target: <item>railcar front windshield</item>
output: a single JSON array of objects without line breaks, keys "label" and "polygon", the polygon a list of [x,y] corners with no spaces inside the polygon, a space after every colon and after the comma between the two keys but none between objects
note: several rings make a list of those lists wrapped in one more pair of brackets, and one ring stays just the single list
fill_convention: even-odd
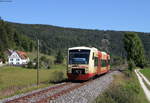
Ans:
[{"label": "railcar front windshield", "polygon": [[69,53],[69,64],[88,64],[89,62],[90,50],[86,50],[80,49],[81,50],[77,49],[75,50],[70,50]]}]

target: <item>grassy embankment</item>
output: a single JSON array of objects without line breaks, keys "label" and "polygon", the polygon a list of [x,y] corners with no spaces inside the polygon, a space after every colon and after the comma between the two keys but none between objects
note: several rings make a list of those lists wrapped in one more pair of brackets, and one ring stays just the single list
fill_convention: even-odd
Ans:
[{"label": "grassy embankment", "polygon": [[105,91],[102,95],[98,96],[96,100],[95,99],[94,103],[148,103],[148,102],[144,94],[143,90],[140,86],[139,82],[135,74],[134,75],[134,72],[132,76],[129,76],[128,72],[125,72],[120,75],[115,75],[114,78],[115,78],[110,88]]},{"label": "grassy embankment", "polygon": [[[11,67],[9,66],[5,67],[1,67],[0,70],[0,98],[2,98],[16,94],[17,94],[33,90],[35,89],[45,87],[54,84],[54,82],[58,82],[66,79],[66,66],[64,64],[60,65],[58,65],[52,64],[50,69],[40,69],[40,85],[37,87],[33,85],[35,85],[37,81],[36,80],[36,69],[30,69],[19,67]],[[36,52],[28,52],[28,56],[30,57],[30,61],[31,60],[35,59],[37,55]],[[40,53],[40,56],[45,56],[51,60],[53,63],[55,59],[55,57],[53,56],[45,55]]]},{"label": "grassy embankment", "polygon": [[143,75],[147,77],[147,80],[148,78],[150,82],[150,67],[148,68],[149,67],[145,68],[139,71],[143,74]]},{"label": "grassy embankment", "polygon": [[35,86],[37,80],[36,79],[37,75],[36,74],[36,69],[28,69],[20,67],[13,67],[9,66],[0,68],[0,98],[3,98],[12,95],[28,91],[39,88],[48,86],[54,84],[56,82],[60,82],[58,81],[65,80],[66,78],[66,66],[64,65],[54,65],[50,68],[52,69],[40,69],[40,85],[39,87]]}]

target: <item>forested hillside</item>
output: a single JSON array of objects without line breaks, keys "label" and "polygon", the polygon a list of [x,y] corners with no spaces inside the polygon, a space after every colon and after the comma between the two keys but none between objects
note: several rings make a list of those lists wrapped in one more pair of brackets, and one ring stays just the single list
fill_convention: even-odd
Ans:
[{"label": "forested hillside", "polygon": [[22,51],[32,51],[33,49],[34,47],[35,49],[35,45],[34,41],[25,35],[21,35],[23,34],[17,32],[10,24],[2,20],[0,20],[0,59],[3,58],[4,58],[5,54],[4,56],[4,51],[7,49],[24,50]]},{"label": "forested hillside", "polygon": [[[120,56],[126,57],[126,54],[124,48],[123,40],[122,40],[125,33],[124,31],[111,31],[95,30],[81,29],[67,28],[52,26],[48,25],[30,24],[21,24],[17,23],[5,22],[1,20],[0,23],[0,45],[1,43],[0,50],[0,54],[2,57],[2,51],[6,50],[7,48],[28,51],[32,51],[35,47],[35,43],[37,38],[40,39],[40,48],[41,52],[47,54],[52,55],[54,54],[59,50],[63,51],[61,52],[66,52],[68,47],[79,46],[92,46],[105,51],[109,52],[111,55]],[[141,39],[143,43],[146,52],[147,58],[150,58],[150,33],[145,33],[137,32]]]},{"label": "forested hillside", "polygon": [[[20,33],[26,35],[29,37],[30,37],[35,40],[36,38],[40,39],[41,43],[41,52],[48,54],[52,54],[59,50],[66,51],[68,47],[77,46],[92,46],[97,48],[101,50],[104,50],[111,53],[111,55],[124,56],[126,56],[122,39],[125,32],[123,31],[112,31],[94,30],[82,29],[66,28],[53,26],[47,25],[42,25],[34,24],[36,25],[31,24],[27,24],[9,23]],[[140,37],[142,40],[146,53],[147,57],[150,57],[150,33],[147,33],[137,32]]]}]

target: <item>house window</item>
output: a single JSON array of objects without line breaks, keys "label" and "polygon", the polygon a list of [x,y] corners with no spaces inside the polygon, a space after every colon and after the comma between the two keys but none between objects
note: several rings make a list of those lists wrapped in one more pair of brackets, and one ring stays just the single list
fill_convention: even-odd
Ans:
[{"label": "house window", "polygon": [[9,63],[12,64],[13,64],[13,62]]},{"label": "house window", "polygon": [[20,59],[16,59],[16,61],[20,61]]},{"label": "house window", "polygon": [[10,61],[13,61],[13,59],[10,59]]},{"label": "house window", "polygon": [[16,64],[20,64],[18,61]]}]

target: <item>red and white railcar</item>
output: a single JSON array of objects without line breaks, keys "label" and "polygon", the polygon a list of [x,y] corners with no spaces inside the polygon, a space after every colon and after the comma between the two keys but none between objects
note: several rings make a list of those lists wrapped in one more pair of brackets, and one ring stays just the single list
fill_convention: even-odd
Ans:
[{"label": "red and white railcar", "polygon": [[69,80],[87,80],[97,75],[103,74],[108,72],[110,69],[110,55],[105,52],[99,51],[97,51],[99,50],[93,47],[72,47],[74,48],[69,48],[68,51],[68,60],[67,71],[67,75]]}]

